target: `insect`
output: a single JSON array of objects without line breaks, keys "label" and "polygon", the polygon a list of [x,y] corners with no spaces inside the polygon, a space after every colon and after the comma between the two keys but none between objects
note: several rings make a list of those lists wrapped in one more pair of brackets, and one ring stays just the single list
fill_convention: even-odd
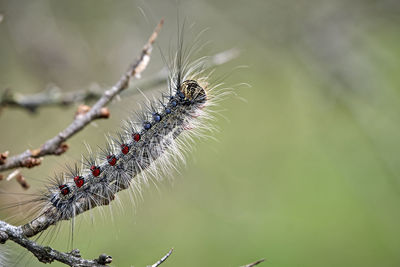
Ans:
[{"label": "insect", "polygon": [[181,33],[178,38],[177,52],[172,56],[172,63],[168,66],[169,74],[167,81],[167,90],[154,100],[147,100],[143,108],[127,119],[123,121],[120,130],[114,135],[107,138],[106,145],[93,154],[89,148],[89,155],[83,157],[82,162],[67,167],[66,171],[58,174],[46,184],[44,189],[38,194],[30,194],[34,197],[27,202],[33,205],[36,211],[34,218],[28,222],[18,227],[24,237],[32,237],[42,233],[51,226],[58,225],[60,221],[71,221],[72,238],[74,223],[77,216],[98,207],[108,205],[117,198],[120,191],[131,190],[135,193],[140,191],[142,186],[149,183],[150,179],[162,180],[180,162],[184,161],[184,153],[188,151],[193,143],[194,137],[203,137],[213,128],[212,121],[216,112],[212,109],[220,100],[231,93],[230,89],[220,88],[222,84],[209,82],[212,71],[206,74],[206,57],[191,61],[191,49],[184,49]]},{"label": "insect", "polygon": [[214,105],[227,93],[219,89],[220,84],[210,86],[209,76],[205,74],[205,57],[190,62],[189,53],[184,53],[182,35],[178,39],[178,49],[169,68],[169,74],[167,90],[159,98],[152,101],[148,100],[144,107],[133,116],[124,121],[120,131],[114,136],[110,136],[106,142],[106,146],[97,153],[92,153],[84,157],[82,169],[77,164],[68,167],[66,172],[58,174],[48,186],[37,196],[32,201],[38,210],[37,214],[34,219],[20,227],[26,237],[31,237],[64,220],[73,220],[80,214],[97,207],[110,204],[116,197],[117,193],[123,190],[129,189],[135,192],[140,191],[140,187],[148,182],[150,176],[160,179],[173,168],[178,160],[184,158],[183,153],[190,145],[194,136],[202,136],[212,127],[209,121],[213,119],[212,111],[208,108]]}]

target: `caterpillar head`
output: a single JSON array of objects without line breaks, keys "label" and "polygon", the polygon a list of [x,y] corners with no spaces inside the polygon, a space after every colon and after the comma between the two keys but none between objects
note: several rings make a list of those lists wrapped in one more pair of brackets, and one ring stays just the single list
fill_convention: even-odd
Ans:
[{"label": "caterpillar head", "polygon": [[197,81],[193,80],[187,80],[182,83],[182,84],[179,90],[180,90],[179,95],[183,97],[186,100],[196,103],[200,104],[205,102],[207,99],[207,95],[205,90],[199,85]]}]

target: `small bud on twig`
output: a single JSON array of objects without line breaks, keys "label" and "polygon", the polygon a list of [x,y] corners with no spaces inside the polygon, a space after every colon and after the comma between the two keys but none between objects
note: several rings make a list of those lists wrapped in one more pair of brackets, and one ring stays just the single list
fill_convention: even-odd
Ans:
[{"label": "small bud on twig", "polygon": [[74,119],[79,119],[77,118],[81,117],[88,112],[91,108],[90,106],[82,104],[83,105],[79,105],[75,114]]},{"label": "small bud on twig", "polygon": [[0,153],[0,165],[4,164],[9,154],[9,151],[4,151],[6,152]]},{"label": "small bud on twig", "polygon": [[69,145],[65,143],[62,143],[54,152],[55,155],[60,155],[67,151],[69,147]]},{"label": "small bud on twig", "polygon": [[38,149],[30,150],[31,155],[34,157],[38,156],[40,154],[41,150],[39,147]]},{"label": "small bud on twig", "polygon": [[110,116],[110,112],[108,108],[106,107],[104,107],[100,109],[100,114],[99,118],[109,118]]},{"label": "small bud on twig", "polygon": [[37,158],[29,157],[25,159],[21,164],[22,168],[23,167],[31,168],[35,166],[40,165],[43,159],[44,158]]},{"label": "small bud on twig", "polygon": [[18,176],[17,174],[16,180],[22,187],[22,188],[26,190],[29,189],[30,185],[28,184],[26,180],[22,175],[21,172]]}]

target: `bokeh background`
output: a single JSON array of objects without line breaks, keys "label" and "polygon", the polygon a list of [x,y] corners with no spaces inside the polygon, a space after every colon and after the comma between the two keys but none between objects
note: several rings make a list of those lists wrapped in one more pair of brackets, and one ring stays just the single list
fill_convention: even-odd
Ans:
[{"label": "bokeh background", "polygon": [[[185,37],[189,43],[197,33],[207,28],[199,42],[210,42],[199,55],[209,55],[232,48],[240,49],[240,56],[216,69],[215,77],[223,77],[226,84],[235,88],[239,97],[232,97],[221,103],[222,115],[215,125],[221,130],[212,134],[217,140],[199,140],[184,166],[179,166],[181,173],[172,174],[176,179],[145,188],[142,201],[131,206],[127,193],[120,194],[125,208],[103,209],[79,220],[74,242],[85,258],[94,258],[103,252],[113,256],[113,266],[145,266],[156,261],[173,246],[176,252],[161,266],[239,266],[264,257],[267,261],[259,266],[400,266],[400,155],[400,2],[396,0],[342,0],[330,1],[304,0],[214,1],[0,1],[0,13],[4,15],[0,28],[0,91],[8,88],[21,93],[38,93],[53,84],[65,91],[81,90],[93,86],[105,89],[114,83],[136,55],[161,17],[166,21],[157,44],[166,54],[175,47],[178,14],[192,25]],[[37,147],[65,127],[72,118],[78,104],[70,107],[47,107],[32,115],[23,109],[3,108],[0,115],[0,151],[8,150],[13,154]],[[140,97],[133,82],[131,90],[132,94],[110,104],[112,119],[97,121],[69,141],[70,149],[61,157],[47,157],[39,167],[21,170],[32,186],[31,193],[41,188],[40,181],[63,169],[64,164],[78,160],[85,151],[84,141],[95,147],[104,143],[104,134],[114,131],[131,110],[137,109]],[[68,250],[69,226],[67,221],[53,237],[52,247],[64,251]],[[164,65],[159,50],[155,49],[151,63],[142,78],[150,78]],[[0,181],[0,189],[12,192],[24,192],[15,181]],[[27,255],[15,266],[43,266],[34,257]],[[22,251],[14,243],[8,243],[10,261],[14,263]],[[1,219],[13,216],[23,218],[24,210],[0,210]],[[16,201],[23,196],[15,195],[1,200],[1,204]],[[251,87],[237,85],[247,82]],[[65,266],[54,262],[51,266]]]}]

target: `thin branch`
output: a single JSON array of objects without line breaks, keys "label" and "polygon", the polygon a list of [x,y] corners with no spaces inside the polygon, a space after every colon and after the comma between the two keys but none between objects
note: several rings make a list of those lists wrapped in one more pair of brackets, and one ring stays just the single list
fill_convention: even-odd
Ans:
[{"label": "thin branch", "polygon": [[173,248],[171,248],[167,254],[158,261],[152,265],[147,267],[156,267],[160,265],[165,261],[166,261],[168,257],[172,254],[173,250]]},{"label": "thin branch", "polygon": [[0,243],[5,243],[8,239],[12,240],[23,247],[30,251],[40,262],[46,263],[50,263],[54,261],[58,261],[70,266],[77,267],[104,267],[112,261],[112,257],[102,254],[97,259],[89,260],[81,258],[79,250],[77,248],[69,253],[60,252],[51,248],[47,246],[45,247],[40,245],[35,242],[30,240],[24,236],[22,232],[19,228],[2,221],[0,221]]},{"label": "thin branch", "polygon": [[22,94],[14,91],[9,88],[5,89],[3,93],[0,96],[0,108],[9,107],[21,108],[33,113],[35,113],[39,107],[50,106],[68,106],[74,104],[74,103],[85,102],[98,99],[102,96],[103,92],[100,88],[90,88],[86,90],[82,90],[71,92],[64,92],[59,88],[53,85],[38,93],[32,94]]},{"label": "thin branch", "polygon": [[[97,259],[91,260],[84,259],[82,258],[78,249],[75,249],[68,253],[60,252],[48,246],[44,247],[33,241],[26,238],[20,228],[7,223],[3,221],[0,221],[0,244],[4,244],[8,240],[12,240],[18,244],[25,248],[33,254],[40,262],[47,263],[52,263],[53,261],[57,261],[73,267],[105,267],[112,262],[112,257],[105,254],[101,254]],[[162,264],[173,252],[173,247],[169,252],[158,261],[152,265],[147,267],[156,267]]]},{"label": "thin branch", "polygon": [[[3,94],[0,95],[0,107],[10,107],[21,108],[33,113],[37,111],[38,108],[48,106],[57,106],[61,107],[70,105],[81,102],[86,103],[92,100],[95,100],[102,96],[103,92],[100,88],[93,87],[85,90],[80,90],[72,92],[64,92],[59,88],[55,86],[47,88],[41,92],[33,94],[23,94],[15,92],[8,88],[4,90]],[[166,68],[164,68],[148,79],[140,80],[135,87],[128,88],[125,90],[126,94],[132,94],[137,92],[129,89],[141,88],[141,90],[151,89],[165,82],[169,76]],[[239,53],[238,49],[233,48],[214,55],[210,57],[208,68],[224,64],[237,57]]]},{"label": "thin branch", "polygon": [[240,266],[243,267],[252,267],[257,265],[265,261],[265,259],[261,259],[259,260],[254,262],[246,265]]},{"label": "thin branch", "polygon": [[59,155],[65,152],[68,148],[64,142],[78,132],[95,119],[105,118],[107,114],[104,109],[104,108],[115,96],[128,87],[131,77],[140,75],[145,68],[146,68],[149,61],[153,43],[154,43],[163,24],[163,20],[161,20],[145,45],[139,57],[134,64],[132,64],[113,87],[105,91],[101,97],[92,107],[87,113],[76,116],[73,122],[56,136],[44,143],[40,148],[33,150],[28,150],[18,155],[9,158],[0,165],[0,172],[3,171],[20,167],[32,167],[40,164],[39,158],[48,155]]}]

